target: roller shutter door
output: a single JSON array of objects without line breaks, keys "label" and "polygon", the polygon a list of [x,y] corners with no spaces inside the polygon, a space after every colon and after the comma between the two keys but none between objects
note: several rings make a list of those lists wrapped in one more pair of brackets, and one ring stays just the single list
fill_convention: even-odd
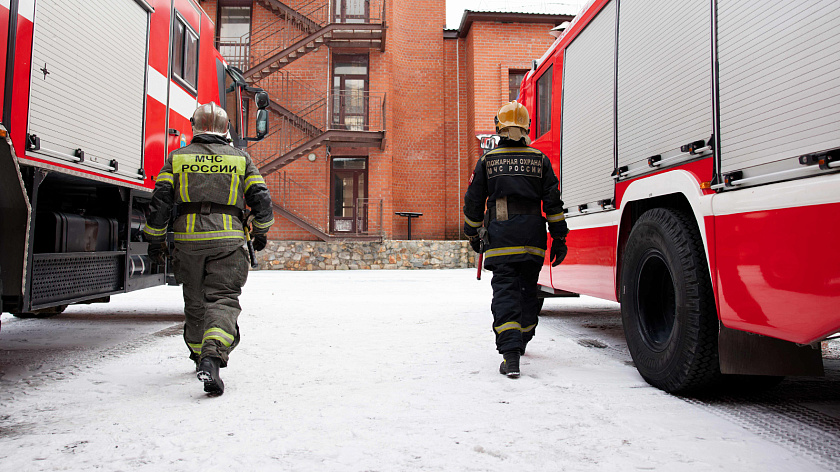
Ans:
[{"label": "roller shutter door", "polygon": [[77,149],[84,150],[86,162],[76,165],[94,170],[89,161],[105,164],[116,159],[121,174],[136,175],[142,164],[148,13],[133,0],[37,1],[33,44],[29,128],[29,132],[38,136],[47,156],[47,150],[70,155]]},{"label": "roller shutter door", "polygon": [[756,0],[718,0],[718,46],[720,63],[721,141],[722,172],[728,172],[840,146],[840,80],[840,3],[836,0],[761,1]]},{"label": "roller shutter door", "polygon": [[563,84],[562,129],[562,185],[564,201],[568,207],[614,197],[614,183],[610,175],[614,169],[614,92],[615,28],[615,0],[608,4],[566,49]]},{"label": "roller shutter door", "polygon": [[651,156],[678,149],[681,145],[710,137],[713,133],[711,106],[711,8],[708,0],[636,0],[620,2],[619,16],[618,84],[618,165],[623,166],[645,160]]}]

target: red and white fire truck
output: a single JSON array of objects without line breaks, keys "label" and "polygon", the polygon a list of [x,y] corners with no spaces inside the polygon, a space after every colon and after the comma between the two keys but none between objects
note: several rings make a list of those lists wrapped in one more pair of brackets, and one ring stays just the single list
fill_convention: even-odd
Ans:
[{"label": "red and white fire truck", "polygon": [[573,292],[620,302],[626,339],[636,367],[649,383],[670,392],[684,392],[715,384],[727,374],[749,374],[767,377],[742,377],[762,384],[772,376],[821,374],[820,342],[840,331],[840,253],[830,245],[840,228],[840,56],[840,3],[835,0],[679,0],[596,0],[589,3],[526,76],[519,96],[532,115],[532,144],[548,155],[558,175],[567,212],[569,256],[560,267],[545,266],[540,281],[543,290]]},{"label": "red and white fire truck", "polygon": [[[214,24],[195,0],[0,0],[0,67],[2,123],[0,145],[0,289],[3,311],[24,315],[46,315],[60,312],[69,304],[108,300],[108,296],[164,283],[167,269],[150,265],[140,234],[155,180],[167,153],[191,141],[190,117],[198,104],[214,101],[226,108],[231,119],[231,136],[235,144],[243,145],[246,139],[242,94],[256,95],[267,104],[267,94],[248,88],[238,71],[229,67],[214,46]],[[264,110],[258,111],[257,128],[267,126]]]}]

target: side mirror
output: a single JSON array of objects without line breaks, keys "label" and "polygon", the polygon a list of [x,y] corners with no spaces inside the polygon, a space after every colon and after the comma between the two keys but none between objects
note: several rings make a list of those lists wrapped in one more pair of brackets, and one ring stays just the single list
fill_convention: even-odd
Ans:
[{"label": "side mirror", "polygon": [[255,102],[259,110],[263,110],[269,106],[270,101],[268,93],[264,91],[260,91],[255,93]]},{"label": "side mirror", "polygon": [[[268,133],[269,127],[268,116],[268,112],[262,108],[257,111],[255,123],[256,131],[256,139],[259,140],[264,138]],[[259,93],[257,96],[258,104],[259,102]],[[268,96],[265,93],[266,101]]]}]

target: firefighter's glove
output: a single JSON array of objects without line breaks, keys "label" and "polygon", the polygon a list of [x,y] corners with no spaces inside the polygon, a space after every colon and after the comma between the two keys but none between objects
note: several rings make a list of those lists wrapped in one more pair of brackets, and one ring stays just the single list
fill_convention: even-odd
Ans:
[{"label": "firefighter's glove", "polygon": [[568,250],[566,243],[565,238],[555,238],[552,242],[550,250],[550,259],[552,267],[560,265],[566,257]]},{"label": "firefighter's glove", "polygon": [[480,238],[477,234],[475,235],[469,235],[467,236],[469,240],[470,245],[474,251],[474,252],[479,253],[481,252],[481,242]]},{"label": "firefighter's glove", "polygon": [[470,241],[471,245],[476,253],[482,253],[489,247],[490,243],[490,239],[488,230],[484,227],[479,227],[477,230],[477,235],[473,237]]},{"label": "firefighter's glove", "polygon": [[265,233],[253,234],[253,246],[255,251],[261,251],[266,248],[267,242],[267,237]]},{"label": "firefighter's glove", "polygon": [[148,255],[151,260],[157,264],[161,266],[165,265],[166,258],[168,255],[168,247],[166,241],[162,241],[158,242],[149,242],[148,251]]}]

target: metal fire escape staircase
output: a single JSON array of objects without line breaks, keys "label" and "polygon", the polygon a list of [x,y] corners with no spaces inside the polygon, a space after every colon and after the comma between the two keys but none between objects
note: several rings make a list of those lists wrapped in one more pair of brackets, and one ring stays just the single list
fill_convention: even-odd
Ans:
[{"label": "metal fire escape staircase", "polygon": [[[268,108],[279,120],[272,124],[272,131],[262,142],[254,144],[249,150],[264,176],[272,173],[321,146],[384,147],[385,93],[349,93],[342,91],[324,91],[322,97],[307,103],[296,102],[294,98],[320,95],[302,81],[281,69],[324,44],[332,48],[377,48],[384,50],[385,33],[384,16],[384,0],[362,0],[368,13],[362,18],[347,19],[331,11],[332,0],[313,0],[294,9],[278,0],[256,0],[260,4],[273,11],[278,17],[277,21],[269,23],[241,38],[225,39],[233,55],[227,60],[242,66],[247,81],[269,91],[274,97]],[[326,241],[348,238],[329,234],[329,215],[307,215],[295,210],[291,195],[299,194],[314,195],[320,193],[288,178],[283,174],[283,197],[275,205],[275,210],[304,229]],[[344,124],[332,110],[346,103],[352,103],[367,110],[364,123]],[[352,239],[382,239],[364,233]],[[321,195],[324,207],[329,208],[327,197]]]},{"label": "metal fire escape staircase", "polygon": [[[304,14],[296,10],[277,0],[257,0],[257,3],[261,4],[265,7],[286,20],[291,23],[295,23],[298,28],[309,33],[315,32],[322,26]],[[307,9],[309,5],[316,2],[310,2],[300,8]]]}]

